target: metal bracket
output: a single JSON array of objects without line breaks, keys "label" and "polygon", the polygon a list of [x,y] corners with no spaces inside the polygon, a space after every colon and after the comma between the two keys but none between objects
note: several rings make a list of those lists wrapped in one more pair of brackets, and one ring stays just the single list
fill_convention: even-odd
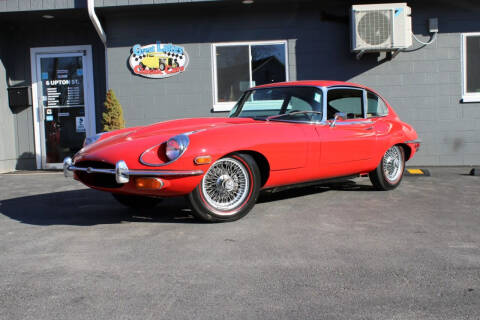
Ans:
[{"label": "metal bracket", "polygon": [[393,52],[391,52],[391,55],[390,60],[394,59],[400,52],[400,50],[398,49]]},{"label": "metal bracket", "polygon": [[357,61],[358,59],[359,61],[365,52],[365,50],[361,50],[361,51],[357,53],[356,57]]},{"label": "metal bracket", "polygon": [[44,111],[43,101],[40,100],[39,103],[37,110],[38,112],[38,120],[40,123],[44,121],[45,119],[44,120],[44,115],[45,109]]}]

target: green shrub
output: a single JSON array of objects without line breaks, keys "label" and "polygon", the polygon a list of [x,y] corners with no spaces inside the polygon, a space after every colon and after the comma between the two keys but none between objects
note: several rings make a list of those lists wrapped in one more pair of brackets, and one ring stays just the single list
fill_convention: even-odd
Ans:
[{"label": "green shrub", "polygon": [[102,115],[103,132],[116,130],[125,128],[125,122],[123,116],[123,112],[122,107],[115,95],[114,91],[112,89],[108,89],[106,96],[106,99],[104,103],[104,111]]}]

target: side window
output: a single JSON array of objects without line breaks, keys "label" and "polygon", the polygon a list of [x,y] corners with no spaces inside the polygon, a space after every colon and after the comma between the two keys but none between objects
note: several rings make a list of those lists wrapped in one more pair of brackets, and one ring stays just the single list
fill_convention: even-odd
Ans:
[{"label": "side window", "polygon": [[368,103],[367,112],[367,118],[375,117],[384,116],[388,114],[388,109],[383,100],[376,95],[370,92],[367,92],[367,105]]},{"label": "side window", "polygon": [[349,89],[332,89],[328,91],[327,100],[327,119],[334,119],[335,113],[340,112],[345,113],[348,119],[363,118],[363,90]]}]

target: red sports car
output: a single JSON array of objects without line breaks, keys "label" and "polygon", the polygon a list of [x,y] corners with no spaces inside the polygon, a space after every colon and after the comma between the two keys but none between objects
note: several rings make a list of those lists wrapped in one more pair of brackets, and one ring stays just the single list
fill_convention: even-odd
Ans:
[{"label": "red sports car", "polygon": [[74,172],[74,177],[89,187],[109,192],[120,202],[131,207],[155,206],[163,197],[186,196],[196,217],[208,221],[233,221],[245,216],[256,203],[260,190],[295,184],[311,183],[333,178],[367,174],[377,190],[389,190],[397,187],[402,179],[406,161],[412,158],[420,145],[415,129],[401,121],[390,105],[375,91],[357,84],[332,81],[299,81],[264,85],[252,88],[245,92],[227,118],[199,118],[175,120],[103,133],[86,139],[84,147],[75,156],[64,160],[65,175]]}]

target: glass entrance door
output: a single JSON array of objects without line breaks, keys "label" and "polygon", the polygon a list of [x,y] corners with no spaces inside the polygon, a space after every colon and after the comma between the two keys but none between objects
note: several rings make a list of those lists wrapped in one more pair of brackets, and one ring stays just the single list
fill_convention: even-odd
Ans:
[{"label": "glass entrance door", "polygon": [[40,130],[42,149],[42,168],[60,168],[64,158],[68,156],[72,157],[75,153],[81,149],[88,130],[88,121],[86,105],[87,93],[84,76],[86,55],[81,52],[73,53],[43,54],[37,54],[37,67],[38,109],[39,114]]}]

